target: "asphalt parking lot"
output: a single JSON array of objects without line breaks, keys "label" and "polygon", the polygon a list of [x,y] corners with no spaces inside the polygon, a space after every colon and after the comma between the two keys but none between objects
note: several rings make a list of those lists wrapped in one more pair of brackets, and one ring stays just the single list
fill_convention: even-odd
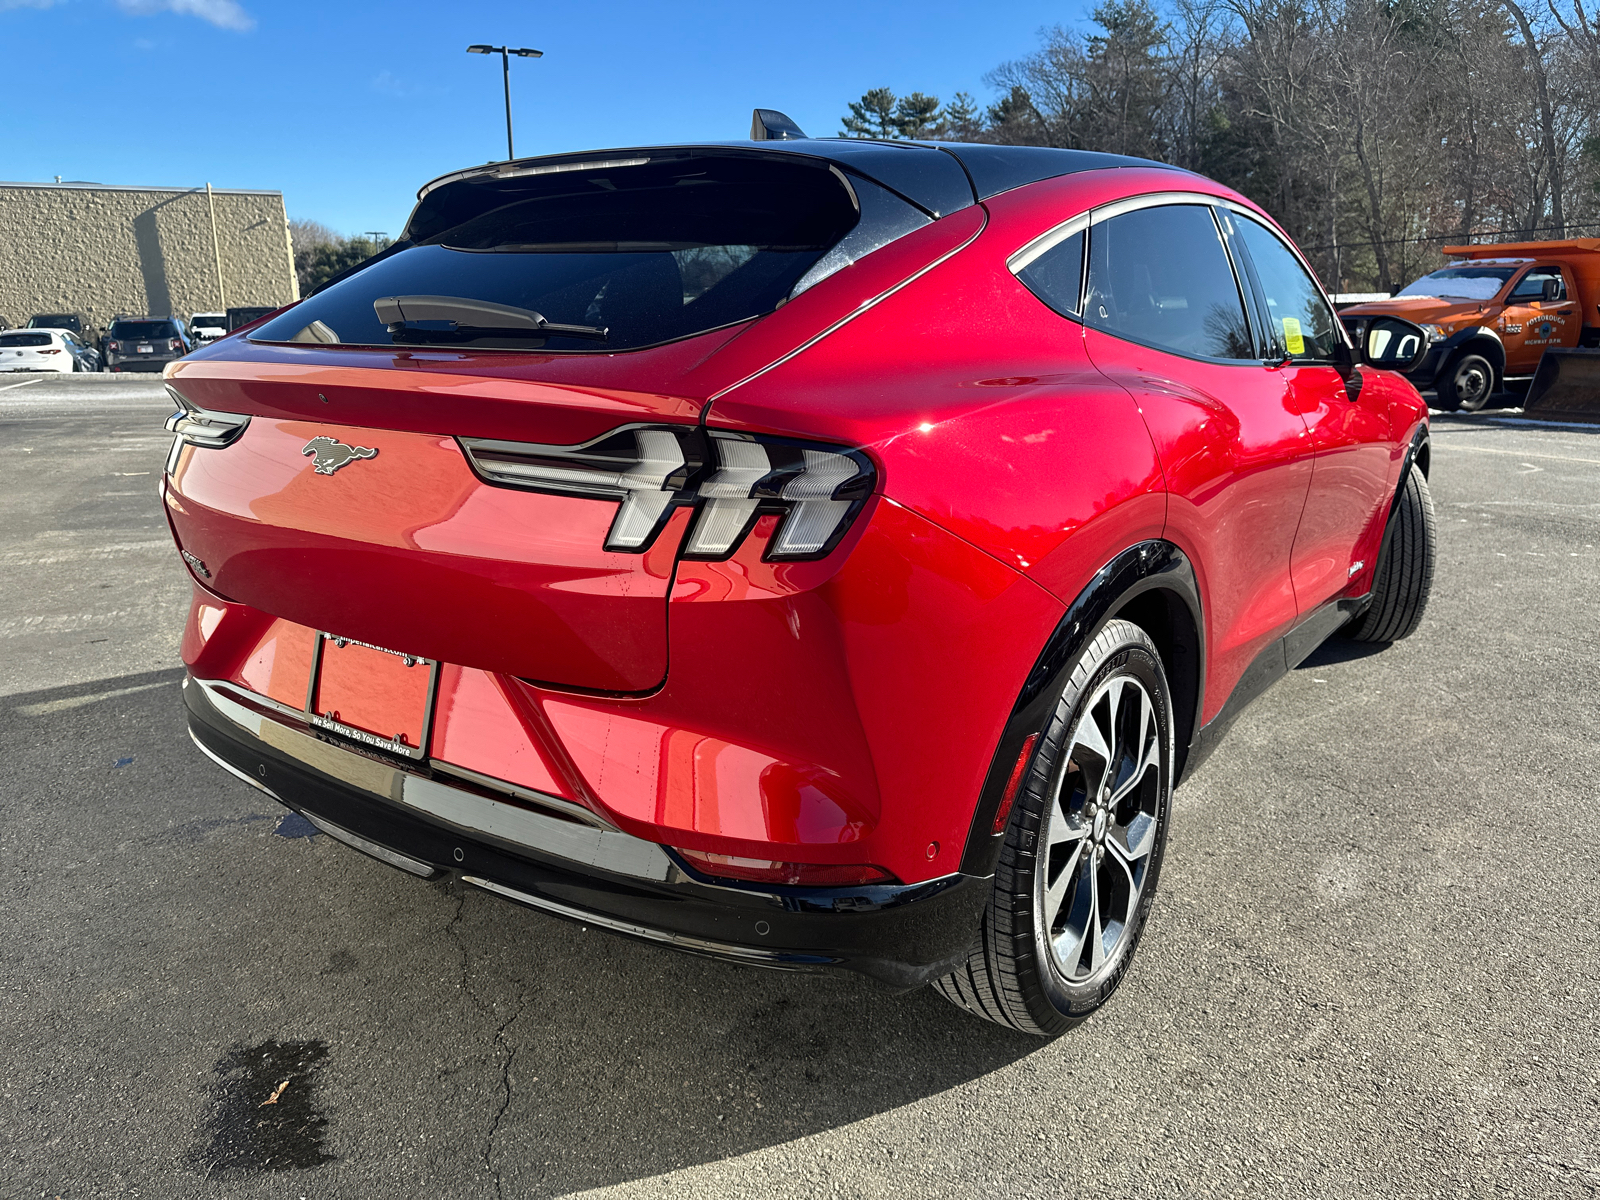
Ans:
[{"label": "asphalt parking lot", "polygon": [[155,382],[67,380],[0,389],[0,1037],[0,1196],[454,1197],[641,1196],[1600,1195],[1600,502],[1600,430],[1544,427],[1498,416],[1436,419],[1433,482],[1442,545],[1433,603],[1418,635],[1385,651],[1332,642],[1248,711],[1213,758],[1180,792],[1161,894],[1137,964],[1107,1010],[1050,1044],[974,1021],[927,991],[892,997],[861,981],[783,976],[680,956],[523,911],[470,889],[422,883],[281,820],[281,809],[200,758],[180,720],[176,642],[188,594],[156,500],[167,406]]}]

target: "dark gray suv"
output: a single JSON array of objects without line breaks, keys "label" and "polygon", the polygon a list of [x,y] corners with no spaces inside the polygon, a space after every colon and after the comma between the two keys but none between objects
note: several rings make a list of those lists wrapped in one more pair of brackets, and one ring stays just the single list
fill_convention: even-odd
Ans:
[{"label": "dark gray suv", "polygon": [[104,368],[113,372],[146,370],[159,371],[168,363],[182,357],[191,349],[191,343],[183,322],[175,318],[129,317],[124,316],[114,319],[107,331],[105,341]]}]

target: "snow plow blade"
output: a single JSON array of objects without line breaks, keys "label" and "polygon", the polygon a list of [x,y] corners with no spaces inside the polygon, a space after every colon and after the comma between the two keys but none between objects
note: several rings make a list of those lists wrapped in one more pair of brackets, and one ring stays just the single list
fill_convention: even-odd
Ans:
[{"label": "snow plow blade", "polygon": [[1541,358],[1523,406],[1526,416],[1550,420],[1579,421],[1600,424],[1600,349],[1552,349],[1545,352]]}]

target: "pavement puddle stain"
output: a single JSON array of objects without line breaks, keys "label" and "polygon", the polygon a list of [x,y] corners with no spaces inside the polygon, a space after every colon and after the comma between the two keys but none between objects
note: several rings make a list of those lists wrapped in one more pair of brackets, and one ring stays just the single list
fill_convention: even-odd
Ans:
[{"label": "pavement puddle stain", "polygon": [[288,839],[311,839],[321,831],[311,821],[298,812],[291,812],[281,816],[276,825],[274,831],[278,836]]},{"label": "pavement puddle stain", "polygon": [[316,1077],[328,1055],[328,1044],[319,1040],[281,1042],[270,1039],[253,1047],[235,1047],[220,1057],[214,1070],[213,1110],[205,1125],[204,1143],[191,1154],[191,1164],[210,1178],[312,1168],[335,1160],[323,1147],[327,1121],[313,1106]]}]

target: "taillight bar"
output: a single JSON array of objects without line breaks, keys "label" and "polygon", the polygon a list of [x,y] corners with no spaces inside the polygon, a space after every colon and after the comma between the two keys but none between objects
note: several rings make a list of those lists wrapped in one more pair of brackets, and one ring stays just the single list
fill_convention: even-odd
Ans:
[{"label": "taillight bar", "polygon": [[697,426],[642,426],[625,426],[584,444],[563,446],[474,438],[457,439],[479,477],[500,486],[621,501],[604,546],[609,552],[640,553],[649,548],[675,506],[693,506],[696,511],[683,554],[691,559],[718,560],[729,558],[763,512],[783,517],[764,557],[772,561],[822,558],[838,544],[876,484],[876,471],[869,457],[858,450],[760,435],[707,430]]},{"label": "taillight bar", "polygon": [[199,447],[215,449],[229,445],[242,434],[250,419],[249,415],[229,413],[202,409],[168,384],[166,390],[180,408],[166,422],[166,429],[177,434],[179,439],[173,445],[185,443]]}]

